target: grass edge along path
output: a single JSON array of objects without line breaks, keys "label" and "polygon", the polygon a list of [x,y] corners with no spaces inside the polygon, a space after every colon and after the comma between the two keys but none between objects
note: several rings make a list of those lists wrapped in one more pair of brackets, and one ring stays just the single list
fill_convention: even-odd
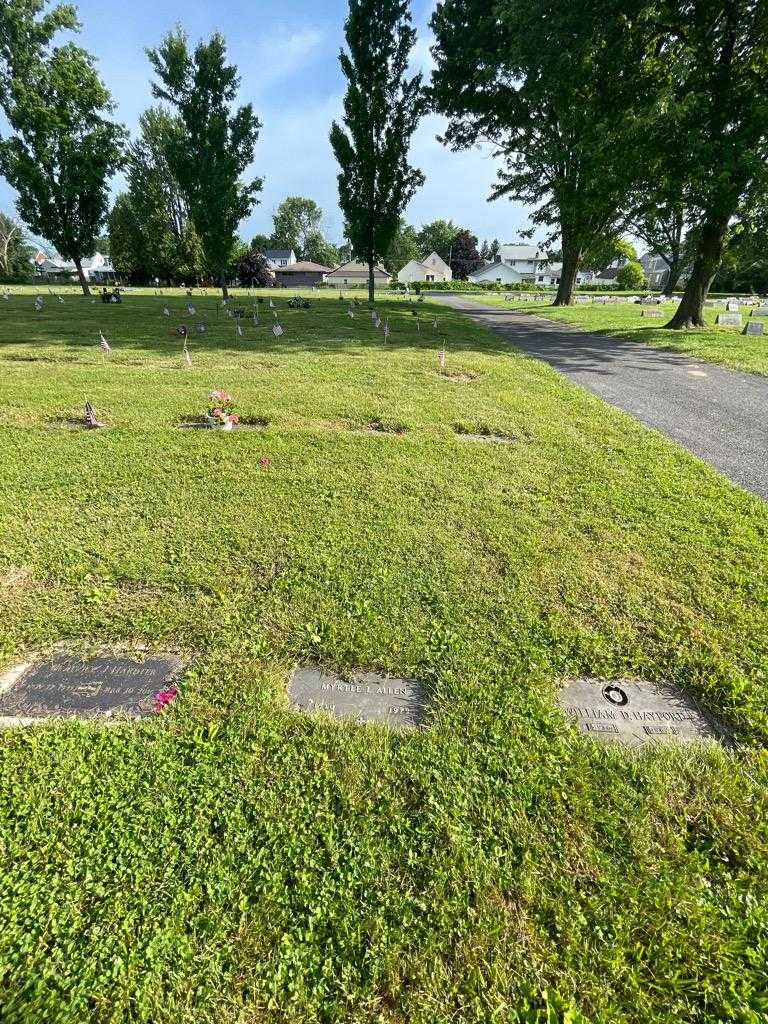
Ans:
[{"label": "grass edge along path", "polygon": [[[670,318],[675,308],[675,303],[665,303],[651,308],[660,310],[664,314],[665,320],[655,321],[641,317],[641,306],[636,304],[597,305],[585,304],[557,308],[548,303],[518,301],[506,302],[502,295],[460,295],[475,303],[485,303],[515,312],[520,312],[574,326],[580,330],[637,342],[689,356],[694,361],[699,360],[762,376],[768,376],[768,333],[762,336],[746,336],[741,334],[742,327],[715,324],[715,317],[725,309],[708,307],[704,311],[707,327],[680,331],[664,330],[660,325]],[[751,307],[743,307],[742,314],[745,320],[749,317]]]}]

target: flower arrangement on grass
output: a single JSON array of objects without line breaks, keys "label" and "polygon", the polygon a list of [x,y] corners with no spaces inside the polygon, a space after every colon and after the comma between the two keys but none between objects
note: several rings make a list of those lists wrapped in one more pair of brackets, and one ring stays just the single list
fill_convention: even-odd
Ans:
[{"label": "flower arrangement on grass", "polygon": [[231,430],[239,421],[239,416],[233,412],[233,400],[227,392],[220,390],[214,390],[209,393],[208,400],[208,410],[206,418],[209,426],[214,429]]}]

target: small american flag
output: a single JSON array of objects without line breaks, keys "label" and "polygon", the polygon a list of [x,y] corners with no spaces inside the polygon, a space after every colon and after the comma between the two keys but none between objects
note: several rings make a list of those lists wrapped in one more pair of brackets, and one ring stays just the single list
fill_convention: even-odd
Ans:
[{"label": "small american flag", "polygon": [[107,354],[111,352],[111,347],[102,332],[99,335],[99,346],[103,352]]},{"label": "small american flag", "polygon": [[350,318],[354,318],[354,310],[350,307],[347,312],[348,317]]},{"label": "small american flag", "polygon": [[382,321],[378,315],[377,314],[374,320],[374,325],[376,329],[380,329],[382,325]]},{"label": "small american flag", "polygon": [[34,303],[34,307],[35,311],[41,311],[43,307],[43,297],[39,295],[35,297]]},{"label": "small american flag", "polygon": [[279,322],[275,322],[273,325],[272,330],[274,336],[277,337],[281,336],[283,333],[283,329]]},{"label": "small american flag", "polygon": [[194,316],[196,312],[194,305],[188,304],[187,309],[189,315]]},{"label": "small american flag", "polygon": [[241,337],[243,332],[239,322],[238,320],[236,323],[236,329],[237,335]]},{"label": "small american flag", "polygon": [[88,427],[98,427],[103,426],[97,418],[94,410],[90,402],[86,400],[84,409],[85,421]]},{"label": "small american flag", "polygon": [[436,331],[438,328],[438,322],[436,317],[433,322],[433,326]]},{"label": "small american flag", "polygon": [[438,360],[440,369],[442,372],[445,368],[446,358],[446,351],[444,348],[440,350]]},{"label": "small american flag", "polygon": [[389,338],[391,331],[390,333],[389,321],[387,317],[384,324],[384,337],[385,339]]},{"label": "small american flag", "polygon": [[170,317],[170,312],[167,306],[163,308],[163,316],[166,317]]},{"label": "small american flag", "polygon": [[274,309],[274,303],[272,299],[270,297],[269,302],[269,307],[270,309]]},{"label": "small american flag", "polygon": [[64,304],[64,300],[62,296],[57,296],[58,300],[60,304]]}]

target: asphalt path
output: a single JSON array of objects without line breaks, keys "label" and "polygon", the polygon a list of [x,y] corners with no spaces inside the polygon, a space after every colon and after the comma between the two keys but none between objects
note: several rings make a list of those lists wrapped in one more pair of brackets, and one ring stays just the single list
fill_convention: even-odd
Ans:
[{"label": "asphalt path", "polygon": [[[630,341],[582,331],[571,326],[445,294],[438,300],[494,331],[519,350],[543,360],[576,383],[671,438],[745,488],[768,501],[768,378],[694,360],[692,357]],[[768,344],[768,339],[754,337],[755,344]]]}]

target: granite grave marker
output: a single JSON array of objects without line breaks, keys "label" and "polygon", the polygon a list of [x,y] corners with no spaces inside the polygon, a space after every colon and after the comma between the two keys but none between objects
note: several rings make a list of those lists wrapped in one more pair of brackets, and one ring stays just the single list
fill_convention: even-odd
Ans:
[{"label": "granite grave marker", "polygon": [[764,336],[764,324],[759,321],[750,320],[746,322],[743,334],[745,335]]},{"label": "granite grave marker", "polygon": [[568,681],[559,694],[559,700],[565,711],[578,725],[581,732],[592,737],[633,745],[638,745],[660,739],[688,742],[695,740],[727,739],[725,732],[703,712],[693,698],[668,683],[656,683],[639,679],[616,679],[578,678]]},{"label": "granite grave marker", "polygon": [[727,313],[723,314],[718,314],[716,318],[716,325],[724,325],[741,326],[742,322],[741,314],[737,313]]},{"label": "granite grave marker", "polygon": [[178,676],[182,667],[182,659],[170,654],[152,655],[143,660],[125,655],[105,654],[88,659],[68,654],[59,653],[11,667],[0,676],[0,720],[22,724],[50,717],[108,717],[117,714],[139,717],[152,713],[154,694]]},{"label": "granite grave marker", "polygon": [[361,723],[380,722],[396,727],[418,727],[424,723],[427,709],[425,688],[417,680],[396,678],[373,672],[352,672],[347,679],[312,666],[297,668],[289,681],[288,692],[294,707],[303,711],[326,710],[341,718],[351,718]]}]

